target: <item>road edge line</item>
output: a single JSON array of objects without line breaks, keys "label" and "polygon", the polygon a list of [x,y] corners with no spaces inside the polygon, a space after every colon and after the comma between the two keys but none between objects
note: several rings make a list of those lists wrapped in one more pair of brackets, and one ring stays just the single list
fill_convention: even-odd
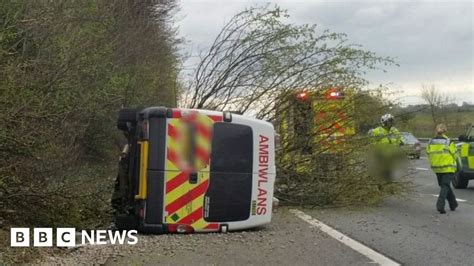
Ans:
[{"label": "road edge line", "polygon": [[419,167],[416,167],[413,169],[425,171],[429,171],[431,169]]},{"label": "road edge line", "polygon": [[[467,200],[459,198],[456,198],[456,201],[461,202],[467,202]],[[439,197],[439,195],[435,194],[430,194],[434,197]]]},{"label": "road edge line", "polygon": [[380,265],[384,265],[397,266],[401,265],[401,264],[393,260],[353,239],[349,237],[327,225],[305,213],[297,209],[291,209],[290,211],[299,218],[322,231],[333,238],[368,258],[374,262]]}]

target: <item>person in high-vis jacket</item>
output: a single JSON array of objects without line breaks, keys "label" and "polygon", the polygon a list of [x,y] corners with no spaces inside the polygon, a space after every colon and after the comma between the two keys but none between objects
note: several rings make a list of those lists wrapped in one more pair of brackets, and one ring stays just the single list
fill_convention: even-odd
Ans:
[{"label": "person in high-vis jacket", "polygon": [[430,163],[432,169],[435,173],[440,187],[440,191],[436,206],[438,211],[442,214],[446,213],[445,208],[445,201],[448,201],[450,209],[454,211],[458,206],[456,198],[450,185],[452,179],[457,169],[456,164],[456,146],[445,134],[447,130],[446,126],[443,123],[436,126],[436,136],[430,140],[426,150]]},{"label": "person in high-vis jacket", "polygon": [[403,143],[402,136],[398,129],[394,127],[394,116],[390,114],[386,114],[381,117],[381,126],[378,127],[369,131],[369,136],[371,139],[374,156],[374,167],[375,174],[381,177],[387,181],[391,181],[393,178],[393,174],[402,155],[400,147]]},{"label": "person in high-vis jacket", "polygon": [[387,144],[390,145],[399,146],[403,144],[402,136],[398,129],[394,127],[394,116],[390,114],[386,114],[381,117],[381,126],[378,127],[370,131],[370,134],[374,142],[379,145],[383,145]]}]

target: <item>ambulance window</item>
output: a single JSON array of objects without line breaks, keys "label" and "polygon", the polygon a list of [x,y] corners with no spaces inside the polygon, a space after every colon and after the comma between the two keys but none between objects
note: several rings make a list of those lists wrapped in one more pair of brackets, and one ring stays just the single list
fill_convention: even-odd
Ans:
[{"label": "ambulance window", "polygon": [[211,165],[211,171],[224,172],[230,172],[251,173],[253,166],[253,133],[251,127],[243,125],[228,123],[216,123],[214,126],[212,146]]}]

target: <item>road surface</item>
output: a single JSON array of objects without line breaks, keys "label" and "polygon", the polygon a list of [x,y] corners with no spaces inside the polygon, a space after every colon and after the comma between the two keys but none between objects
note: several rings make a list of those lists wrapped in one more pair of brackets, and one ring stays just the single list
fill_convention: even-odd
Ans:
[{"label": "road surface", "polygon": [[[355,210],[347,209],[332,209],[314,210],[281,208],[269,226],[259,230],[221,234],[163,235],[140,235],[138,244],[134,246],[90,246],[78,248],[58,254],[52,254],[42,263],[51,264],[64,264],[143,265],[272,265],[373,265],[377,263],[387,265],[474,265],[474,182],[465,190],[455,190],[456,195],[460,200],[458,210],[441,215],[435,209],[436,195],[439,191],[434,174],[429,170],[426,158],[410,161],[414,187],[413,194],[404,199],[392,198],[388,199],[380,206]],[[326,227],[317,225],[321,221]]]},{"label": "road surface", "polygon": [[459,201],[459,208],[453,212],[449,211],[448,205],[446,205],[447,213],[443,215],[438,213],[435,206],[439,189],[434,173],[429,168],[427,158],[423,157],[419,160],[414,160],[409,163],[413,173],[414,193],[408,199],[388,199],[380,207],[361,210],[322,210],[306,211],[306,213],[322,221],[336,229],[348,235],[405,265],[474,265],[474,181],[470,182],[468,189],[454,191]]}]

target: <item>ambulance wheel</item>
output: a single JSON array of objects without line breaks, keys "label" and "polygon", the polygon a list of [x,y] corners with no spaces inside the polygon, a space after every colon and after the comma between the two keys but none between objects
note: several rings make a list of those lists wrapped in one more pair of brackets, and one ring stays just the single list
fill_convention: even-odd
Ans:
[{"label": "ambulance wheel", "polygon": [[463,189],[467,188],[469,180],[465,177],[462,171],[463,170],[458,170],[455,174],[453,179],[452,182],[454,188],[459,189]]},{"label": "ambulance wheel", "polygon": [[124,108],[119,111],[119,116],[117,121],[117,125],[118,129],[126,131],[128,128],[127,123],[136,123],[137,121],[137,110],[132,108]]}]

